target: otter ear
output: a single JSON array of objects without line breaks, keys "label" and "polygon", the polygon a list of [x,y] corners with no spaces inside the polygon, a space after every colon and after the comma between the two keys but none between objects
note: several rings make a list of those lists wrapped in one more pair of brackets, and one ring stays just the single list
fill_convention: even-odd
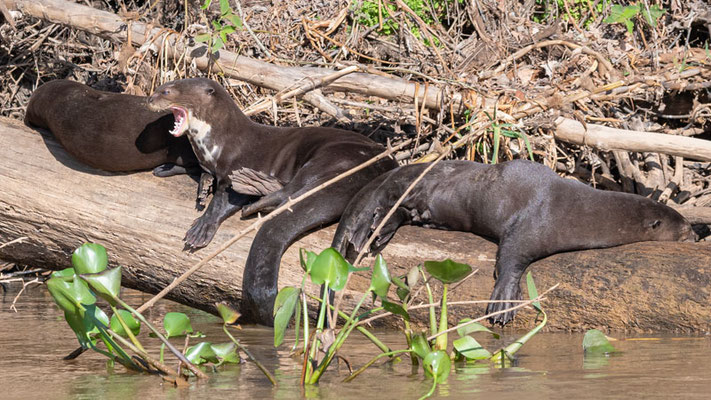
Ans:
[{"label": "otter ear", "polygon": [[657,228],[661,225],[661,221],[659,220],[655,220],[648,224],[652,229],[656,229]]},{"label": "otter ear", "polygon": [[215,90],[214,88],[210,87],[209,86],[206,90],[206,94],[212,96],[214,94]]}]

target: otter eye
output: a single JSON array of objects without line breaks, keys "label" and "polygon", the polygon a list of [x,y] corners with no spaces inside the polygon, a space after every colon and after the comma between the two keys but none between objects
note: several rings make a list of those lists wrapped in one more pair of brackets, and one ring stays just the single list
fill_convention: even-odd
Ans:
[{"label": "otter eye", "polygon": [[653,220],[655,221],[651,222],[650,226],[652,229],[656,229],[657,228],[661,225],[661,221],[659,220]]},{"label": "otter eye", "polygon": [[161,92],[162,95],[167,95],[171,93],[170,89],[166,89],[168,88],[164,89]]},{"label": "otter eye", "polygon": [[206,94],[211,96],[212,95],[214,94],[215,90],[214,88],[207,88],[206,90]]}]

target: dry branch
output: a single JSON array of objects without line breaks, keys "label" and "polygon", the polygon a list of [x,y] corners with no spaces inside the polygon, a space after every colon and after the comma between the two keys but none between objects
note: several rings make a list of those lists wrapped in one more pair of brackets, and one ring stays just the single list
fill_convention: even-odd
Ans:
[{"label": "dry branch", "polygon": [[711,161],[711,141],[681,136],[677,136],[647,132],[642,132],[619,129],[593,124],[583,124],[575,120],[560,117],[555,121],[556,127],[554,134],[556,139],[580,145],[590,146],[603,150],[623,150],[635,152],[652,152],[663,153],[695,160]]},{"label": "dry branch", "polygon": [[[1,0],[11,9],[21,10],[24,14],[56,23],[66,25],[98,35],[118,43],[123,43],[128,39],[127,30],[131,30],[130,38],[133,44],[139,46],[152,42],[156,48],[167,50],[168,56],[177,58],[183,55],[195,62],[198,68],[205,70],[211,63],[204,43],[188,47],[178,33],[162,28],[155,28],[139,22],[128,24],[115,14],[63,0],[34,1],[30,0]],[[302,67],[285,67],[238,55],[221,49],[216,64],[225,75],[259,86],[279,91],[289,88],[296,82],[301,81],[308,77],[316,78],[322,75],[329,75],[337,72],[331,69]],[[357,93],[410,103],[415,102],[416,84],[405,80],[363,73],[353,73],[337,80],[328,86],[329,90]],[[439,109],[443,104],[441,90],[430,90],[426,94],[418,93],[420,103],[424,102],[428,108]],[[456,108],[460,106],[462,95],[454,94],[451,99]]]}]

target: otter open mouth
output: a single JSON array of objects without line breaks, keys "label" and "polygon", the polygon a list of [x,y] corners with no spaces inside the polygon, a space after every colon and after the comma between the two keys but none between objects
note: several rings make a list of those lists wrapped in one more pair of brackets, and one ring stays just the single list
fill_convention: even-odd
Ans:
[{"label": "otter open mouth", "polygon": [[170,109],[172,111],[175,120],[173,129],[168,132],[175,137],[181,136],[187,129],[187,121],[188,117],[187,112],[184,108],[176,106],[171,106]]}]

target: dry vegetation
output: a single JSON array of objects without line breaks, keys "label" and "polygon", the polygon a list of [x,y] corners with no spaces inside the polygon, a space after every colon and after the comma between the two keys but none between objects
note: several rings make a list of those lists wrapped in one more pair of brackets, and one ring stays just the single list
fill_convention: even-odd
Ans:
[{"label": "dry vegetation", "polygon": [[[379,141],[395,144],[414,137],[411,148],[396,155],[402,163],[434,159],[449,144],[455,145],[451,157],[483,161],[528,157],[528,141],[534,159],[566,175],[610,189],[634,192],[673,204],[711,206],[711,163],[658,153],[612,151],[555,140],[555,118],[562,116],[588,124],[708,139],[711,132],[711,54],[708,49],[711,27],[711,15],[707,1],[662,1],[665,12],[653,28],[640,15],[632,19],[632,33],[623,25],[602,22],[610,13],[610,2],[569,0],[363,1],[314,0],[282,1],[229,1],[236,15],[242,16],[243,27],[230,34],[223,50],[285,66],[306,66],[339,69],[355,65],[365,73],[417,82],[417,93],[441,92],[440,107],[426,107],[421,101],[405,102],[324,88],[311,92],[316,98],[292,98],[272,102],[274,91],[223,75],[219,59],[205,70],[183,55],[169,55],[164,46],[150,44],[139,47],[14,12],[14,27],[4,22],[0,27],[0,114],[20,119],[33,89],[43,82],[63,78],[84,82],[99,89],[145,94],[164,81],[185,77],[208,75],[223,82],[243,109],[268,99],[267,111],[252,115],[262,122],[283,125],[336,125],[363,133]],[[177,34],[186,44],[207,30],[220,14],[219,0],[203,11],[198,1],[85,0],[78,3],[117,13],[129,24],[147,23]],[[639,1],[641,7],[653,6],[656,1]]]}]

